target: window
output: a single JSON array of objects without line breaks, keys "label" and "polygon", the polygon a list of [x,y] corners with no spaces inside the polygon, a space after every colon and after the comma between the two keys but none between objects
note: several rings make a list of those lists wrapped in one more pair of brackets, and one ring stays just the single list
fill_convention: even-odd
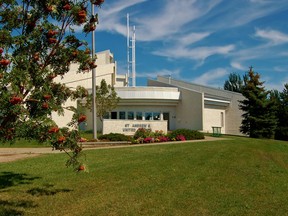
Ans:
[{"label": "window", "polygon": [[225,113],[221,112],[221,127],[224,127],[224,114]]},{"label": "window", "polygon": [[160,120],[160,113],[158,112],[154,112],[153,115],[153,120]]},{"label": "window", "polygon": [[[127,113],[127,117],[129,120],[134,120],[134,112],[131,112],[131,111]],[[142,117],[142,116],[141,116]],[[142,119],[142,118],[141,119]]]},{"label": "window", "polygon": [[109,119],[109,114],[110,113],[106,112],[103,117],[103,119]]},{"label": "window", "polygon": [[145,112],[145,120],[152,120],[152,113],[151,112],[147,112],[146,114]]},{"label": "window", "polygon": [[120,111],[119,114],[119,119],[126,119],[126,112],[124,111]]},{"label": "window", "polygon": [[117,119],[117,112],[111,112],[111,119]]},{"label": "window", "polygon": [[136,119],[138,120],[142,120],[142,112],[136,112]]}]

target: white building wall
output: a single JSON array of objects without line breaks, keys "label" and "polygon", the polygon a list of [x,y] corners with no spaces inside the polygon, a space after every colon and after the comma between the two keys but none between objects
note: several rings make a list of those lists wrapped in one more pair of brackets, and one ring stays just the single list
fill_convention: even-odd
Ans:
[{"label": "white building wall", "polygon": [[[176,127],[175,124],[176,126],[175,118],[172,117],[176,116],[176,113],[175,106],[157,106],[133,105],[132,106],[128,105],[121,105],[121,101],[117,108],[113,110],[113,112],[117,112],[119,118],[119,112],[125,111],[126,113],[126,120],[122,120],[123,121],[129,120],[127,118],[128,112],[134,112],[134,120],[136,120],[136,112],[142,112],[143,118],[140,122],[146,122],[145,117],[145,113],[160,113],[161,117],[161,120],[163,120],[163,114],[165,113],[169,113],[169,120],[167,120],[165,132],[168,128],[172,130],[173,128],[173,131]],[[97,121],[97,130],[100,131],[107,131],[107,129],[103,130],[103,122],[101,122],[99,118]],[[91,131],[92,127],[92,118],[87,118],[87,122],[86,129]],[[87,116],[92,116],[91,112],[87,110],[86,113]],[[164,130],[159,128],[157,129],[156,127],[156,130]],[[153,122],[151,121],[153,120],[149,121],[148,122]],[[113,125],[112,128],[110,129],[113,129]],[[122,121],[121,120],[117,120],[120,121]],[[139,122],[139,120],[136,121]],[[163,127],[162,125],[161,128]]]},{"label": "white building wall", "polygon": [[191,91],[186,89],[180,88],[181,94],[181,98],[180,102],[177,107],[176,112],[176,128],[185,128],[195,130],[202,130],[203,128],[203,94],[198,92]]},{"label": "white building wall", "polygon": [[234,94],[231,98],[231,102],[229,107],[227,108],[226,113],[226,117],[225,121],[226,127],[226,134],[240,135],[244,135],[240,132],[240,127],[242,123],[242,116],[243,112],[239,107],[239,101],[243,100],[245,98],[240,94]]},{"label": "white building wall", "polygon": [[225,109],[206,108],[205,109],[204,107],[204,112],[203,119],[204,117],[203,132],[213,133],[212,127],[221,127],[221,133],[225,133]]},{"label": "white building wall", "polygon": [[119,120],[105,119],[103,122],[103,134],[116,133],[121,133],[127,135],[134,135],[138,128],[142,128],[149,129],[154,132],[157,130],[162,130],[166,135],[167,131],[167,121],[144,121],[124,120]]},{"label": "white building wall", "polygon": [[[239,109],[239,102],[245,98],[239,93],[233,92],[214,88],[206,86],[195,84],[188,82],[177,80],[168,77],[158,76],[156,81],[148,80],[148,85],[155,86],[159,86],[178,87],[179,89],[184,88],[196,91],[201,92],[205,95],[212,96],[221,100],[223,99],[231,101],[230,103],[225,109],[225,133],[227,134],[240,135],[244,135],[240,132],[240,128],[242,120],[242,115],[243,113],[241,109]],[[207,115],[203,114],[203,119]]]},{"label": "white building wall", "polygon": [[[112,53],[108,50],[101,52],[97,53],[97,57],[96,64],[97,64],[96,71],[96,85],[100,85],[101,80],[104,79],[106,80],[107,84],[114,85],[116,82],[116,62],[114,61]],[[87,89],[92,89],[92,71],[87,72],[83,73],[77,73],[78,68],[80,64],[70,64],[70,71],[62,77],[60,75],[53,80],[57,83],[62,83],[71,88],[71,89],[75,89],[77,86],[81,86]],[[52,113],[52,119],[61,127],[68,126],[66,124],[70,122],[74,112],[64,109],[64,116],[60,116],[55,112]],[[77,107],[77,101],[71,101],[69,98],[64,105],[66,107],[70,106]],[[90,123],[87,123],[87,128],[90,128]],[[120,82],[117,84],[119,85],[122,83]],[[92,119],[92,114],[90,111],[91,115]],[[91,116],[88,116],[88,120],[89,118]]]}]

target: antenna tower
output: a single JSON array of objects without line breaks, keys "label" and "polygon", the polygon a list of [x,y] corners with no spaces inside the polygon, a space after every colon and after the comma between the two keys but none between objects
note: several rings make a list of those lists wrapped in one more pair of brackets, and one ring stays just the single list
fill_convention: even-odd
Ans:
[{"label": "antenna tower", "polygon": [[[127,14],[127,68],[128,82],[128,86],[130,86],[130,79],[132,82],[132,87],[135,87],[136,85],[136,51],[135,53],[136,45],[136,28],[137,27],[133,26],[133,33],[131,41],[131,47],[130,44],[130,29],[129,18],[129,14]],[[131,62],[130,60],[130,48],[132,51]],[[130,75],[130,67],[131,65],[132,72]]]}]

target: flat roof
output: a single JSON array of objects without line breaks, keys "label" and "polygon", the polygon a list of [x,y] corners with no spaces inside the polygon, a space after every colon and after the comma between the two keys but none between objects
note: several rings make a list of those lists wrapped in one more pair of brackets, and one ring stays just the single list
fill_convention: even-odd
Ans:
[{"label": "flat roof", "polygon": [[121,87],[115,87],[115,91],[116,91],[118,96],[122,99],[147,99],[156,100],[154,99],[161,100],[180,100],[180,93],[178,89],[179,88],[169,87]]}]

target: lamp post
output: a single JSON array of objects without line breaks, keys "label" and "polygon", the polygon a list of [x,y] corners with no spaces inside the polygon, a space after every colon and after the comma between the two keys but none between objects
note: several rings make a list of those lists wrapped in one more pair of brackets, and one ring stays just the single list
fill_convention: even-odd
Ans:
[{"label": "lamp post", "polygon": [[[96,103],[96,68],[93,68],[92,71],[92,106],[92,114],[93,132],[93,139],[97,139],[97,126]],[[94,59],[95,53],[95,31],[96,30],[92,31],[92,56]],[[94,8],[94,4],[91,4],[92,9],[91,7],[92,16],[94,17],[95,15]]]}]

